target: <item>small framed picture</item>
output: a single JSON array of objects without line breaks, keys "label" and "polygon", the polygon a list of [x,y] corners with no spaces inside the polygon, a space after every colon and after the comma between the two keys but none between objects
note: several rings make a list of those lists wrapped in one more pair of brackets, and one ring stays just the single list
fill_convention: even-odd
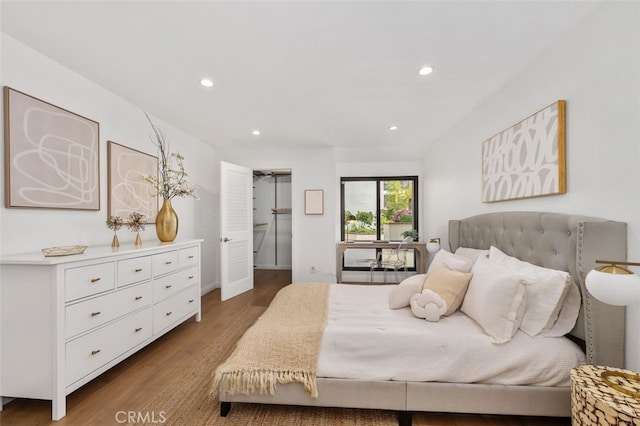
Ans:
[{"label": "small framed picture", "polygon": [[305,190],[305,214],[310,215],[324,215],[324,193],[321,189],[319,190]]}]

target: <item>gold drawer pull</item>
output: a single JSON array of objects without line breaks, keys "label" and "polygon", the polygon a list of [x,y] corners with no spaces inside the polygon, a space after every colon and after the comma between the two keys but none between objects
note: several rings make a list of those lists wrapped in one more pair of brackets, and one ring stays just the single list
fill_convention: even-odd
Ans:
[{"label": "gold drawer pull", "polygon": [[135,328],[135,332],[138,332],[142,330],[142,327],[137,327],[139,328]]},{"label": "gold drawer pull", "polygon": [[101,352],[101,350],[99,349],[95,350],[93,350],[91,351],[91,355],[95,355]]},{"label": "gold drawer pull", "polygon": [[135,300],[140,300],[144,297],[142,296],[137,296],[136,295]]},{"label": "gold drawer pull", "polygon": [[165,288],[168,289],[172,287],[172,286],[170,283],[169,285],[165,285]]},{"label": "gold drawer pull", "polygon": [[102,313],[99,311],[95,311],[97,312],[92,312],[91,315],[93,317],[100,315]]},{"label": "gold drawer pull", "polygon": [[167,265],[172,264],[172,261],[166,261],[165,264]]},{"label": "gold drawer pull", "polygon": [[140,272],[144,269],[140,268],[136,268],[135,270],[134,268],[134,272]]},{"label": "gold drawer pull", "polygon": [[192,276],[189,276],[188,279],[193,279],[194,278],[193,274]]},{"label": "gold drawer pull", "polygon": [[170,316],[172,313],[172,311],[170,311],[165,314],[166,316]]},{"label": "gold drawer pull", "polygon": [[89,281],[91,281],[91,283],[95,283],[101,280],[101,278],[99,277],[97,278],[93,278]]}]

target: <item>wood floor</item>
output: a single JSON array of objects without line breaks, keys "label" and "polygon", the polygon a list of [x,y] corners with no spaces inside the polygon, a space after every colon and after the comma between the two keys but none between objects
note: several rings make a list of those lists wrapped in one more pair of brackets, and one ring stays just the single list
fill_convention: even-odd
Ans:
[{"label": "wood floor", "polygon": [[[220,339],[225,346],[224,351],[230,353],[236,341],[251,323],[239,319],[250,314],[255,318],[266,308],[277,291],[283,286],[291,282],[291,271],[263,270],[256,272],[255,289],[228,301],[220,302],[220,291],[215,289],[202,298],[203,315],[201,324],[190,320],[84,386],[67,396],[67,416],[58,422],[51,422],[51,403],[47,401],[17,399],[8,403],[0,414],[0,425],[34,426],[55,424],[60,426],[73,425],[116,425],[125,423],[115,416],[117,412],[143,410],[151,399],[157,399],[164,389],[178,377],[184,374],[184,367],[198,357],[202,358],[202,342]],[[426,425],[532,425],[570,425],[570,419],[501,416],[457,415],[442,413],[415,413],[413,425]],[[169,419],[157,418],[146,424],[174,424],[182,426],[179,422]],[[190,423],[186,420],[183,426],[205,426]],[[233,415],[224,424],[233,425]],[[267,419],[262,424],[270,424]],[[343,425],[351,423],[340,421]]]}]

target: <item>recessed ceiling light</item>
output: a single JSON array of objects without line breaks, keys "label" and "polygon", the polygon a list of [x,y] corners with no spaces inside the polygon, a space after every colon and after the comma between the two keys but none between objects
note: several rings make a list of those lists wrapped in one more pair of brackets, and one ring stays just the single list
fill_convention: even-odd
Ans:
[{"label": "recessed ceiling light", "polygon": [[424,66],[419,70],[419,74],[424,76],[427,75],[431,74],[434,70],[435,69],[431,66]]},{"label": "recessed ceiling light", "polygon": [[205,78],[200,81],[200,84],[205,87],[213,87],[213,81]]},{"label": "recessed ceiling light", "polygon": [[394,131],[398,129],[398,127],[394,125],[390,126],[389,129],[390,131]]},{"label": "recessed ceiling light", "polygon": [[257,136],[261,135],[260,134],[260,131],[258,130],[253,130],[252,133],[252,135]]}]

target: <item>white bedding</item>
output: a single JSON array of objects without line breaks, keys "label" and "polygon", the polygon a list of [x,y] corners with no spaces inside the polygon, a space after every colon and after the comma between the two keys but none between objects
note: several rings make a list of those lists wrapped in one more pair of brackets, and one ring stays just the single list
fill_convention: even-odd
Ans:
[{"label": "white bedding", "polygon": [[439,322],[430,322],[414,317],[408,308],[392,310],[388,306],[388,297],[393,285],[376,286],[335,284],[330,287],[328,322],[322,340],[317,373],[317,377],[409,381],[438,381],[442,382],[553,386],[570,386],[569,373],[572,367],[585,363],[585,356],[579,347],[566,338],[542,337],[532,338],[519,330],[509,343],[495,345],[475,322],[459,311],[448,317],[441,318]]}]

